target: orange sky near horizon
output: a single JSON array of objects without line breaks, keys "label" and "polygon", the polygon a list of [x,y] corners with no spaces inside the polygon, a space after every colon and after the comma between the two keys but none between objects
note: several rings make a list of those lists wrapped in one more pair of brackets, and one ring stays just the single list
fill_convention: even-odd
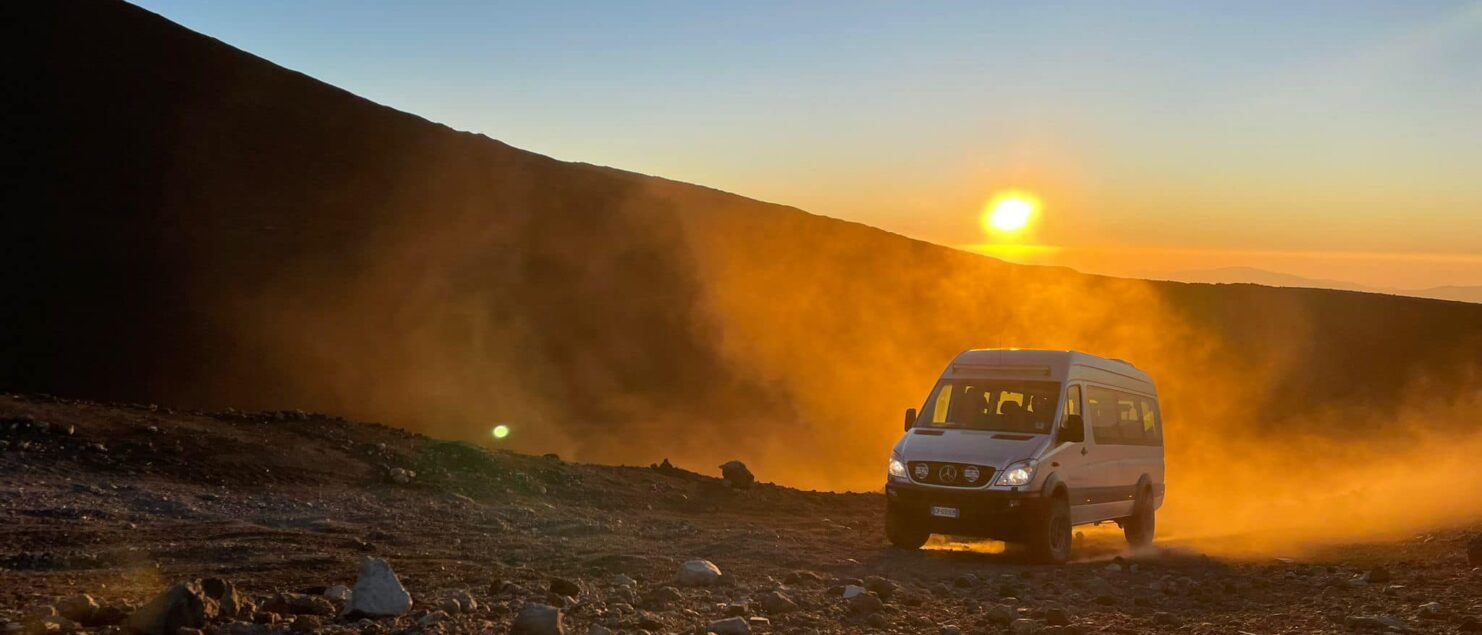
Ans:
[{"label": "orange sky near horizon", "polygon": [[[1069,267],[1084,272],[1127,277],[1153,277],[1185,271],[1245,267],[1389,290],[1411,290],[1445,286],[1482,286],[1482,166],[1462,163],[1432,173],[1386,172],[1382,167],[1344,168],[1341,154],[1325,162],[1326,149],[1309,152],[1306,166],[1292,167],[1276,162],[1229,165],[1215,175],[1167,165],[1170,181],[1151,190],[1137,184],[1157,180],[1148,174],[1114,178],[1121,166],[1100,166],[1093,152],[1051,151],[1053,135],[1030,141],[990,152],[966,167],[918,175],[922,182],[897,179],[896,189],[883,185],[887,196],[861,200],[850,185],[822,181],[803,187],[803,194],[785,202],[813,212],[856,220],[912,237],[1018,263]],[[980,211],[997,194],[1008,191],[1025,192],[1040,200],[1039,212],[1022,234],[991,236],[981,228]],[[1287,172],[1304,170],[1301,179]],[[787,186],[797,194],[798,182]]]}]

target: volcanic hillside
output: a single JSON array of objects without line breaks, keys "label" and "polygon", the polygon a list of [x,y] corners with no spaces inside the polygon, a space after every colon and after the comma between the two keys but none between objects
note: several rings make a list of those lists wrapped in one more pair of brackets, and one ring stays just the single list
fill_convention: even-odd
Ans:
[{"label": "volcanic hillside", "polygon": [[514,447],[603,461],[648,461],[660,446],[683,465],[707,465],[739,455],[783,483],[842,488],[874,488],[904,408],[918,404],[943,364],[960,349],[987,346],[1073,348],[1130,360],[1159,378],[1168,432],[1171,473],[1195,483],[1195,466],[1213,462],[1236,474],[1225,447],[1249,436],[1272,446],[1311,446],[1307,437],[1456,435],[1475,429],[1476,361],[1482,358],[1482,305],[1330,291],[1119,280],[1005,263],[706,188],[591,165],[561,162],[380,106],[115,0],[7,2],[0,9],[0,38],[14,45],[0,89],[5,116],[0,175],[0,389],[216,408],[302,408],[386,421],[444,437],[479,439],[496,421],[512,424]]}]

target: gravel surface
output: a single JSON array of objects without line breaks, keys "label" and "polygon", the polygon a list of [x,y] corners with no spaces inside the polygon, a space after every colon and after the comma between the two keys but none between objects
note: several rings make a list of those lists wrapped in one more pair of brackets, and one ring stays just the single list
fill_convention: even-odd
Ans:
[{"label": "gravel surface", "polygon": [[1482,632],[1482,571],[1467,556],[1477,528],[1447,528],[1400,541],[1326,547],[1302,559],[1217,560],[1186,545],[1160,543],[1145,553],[1126,553],[1118,531],[1089,528],[1078,537],[1078,562],[1059,567],[1030,566],[1014,550],[990,554],[979,545],[940,543],[916,553],[890,549],[883,537],[880,494],[808,492],[772,485],[762,473],[748,487],[666,465],[623,467],[578,464],[423,437],[393,428],[298,412],[179,412],[148,405],[107,405],[28,395],[0,395],[0,626],[7,632],[203,632],[850,633],[1085,633]]}]

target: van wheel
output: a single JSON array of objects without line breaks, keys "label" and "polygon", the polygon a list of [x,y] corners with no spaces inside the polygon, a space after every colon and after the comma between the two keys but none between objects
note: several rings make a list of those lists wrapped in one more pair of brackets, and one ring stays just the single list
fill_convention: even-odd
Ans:
[{"label": "van wheel", "polygon": [[890,543],[896,547],[909,550],[915,550],[924,545],[930,536],[930,532],[913,522],[900,516],[894,509],[887,507],[885,525],[886,536]]},{"label": "van wheel", "polygon": [[1133,514],[1121,522],[1127,542],[1134,547],[1141,547],[1149,545],[1153,542],[1156,526],[1154,503],[1150,488],[1143,488],[1138,494],[1134,502]]},{"label": "van wheel", "polygon": [[1053,496],[1049,501],[1042,513],[1031,523],[1029,544],[1031,557],[1038,562],[1054,564],[1062,564],[1068,561],[1071,553],[1072,538],[1069,503],[1064,496]]}]

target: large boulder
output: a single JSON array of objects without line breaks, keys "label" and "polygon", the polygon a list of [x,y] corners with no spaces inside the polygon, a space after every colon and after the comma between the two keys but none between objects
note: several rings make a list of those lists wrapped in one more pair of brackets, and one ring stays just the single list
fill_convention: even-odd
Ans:
[{"label": "large boulder", "polygon": [[849,610],[853,613],[864,615],[870,615],[880,611],[883,607],[883,603],[877,594],[868,591],[855,595],[847,601]]},{"label": "large boulder", "polygon": [[563,619],[561,611],[555,607],[537,603],[527,603],[520,609],[513,623],[511,633],[515,635],[564,635]]},{"label": "large boulder", "polygon": [[659,608],[682,600],[684,595],[676,588],[672,586],[665,586],[652,589],[643,595],[642,600],[644,606],[650,608]]},{"label": "large boulder", "polygon": [[996,604],[989,609],[986,613],[986,617],[988,621],[1002,626],[1007,626],[1019,617],[1013,607],[1003,604]]},{"label": "large boulder", "polygon": [[719,466],[722,471],[722,477],[726,484],[735,489],[746,489],[751,487],[755,482],[755,477],[741,461],[737,460],[733,460]]},{"label": "large boulder", "polygon": [[208,597],[198,582],[182,582],[174,585],[158,595],[131,615],[125,625],[126,631],[146,635],[174,635],[182,628],[200,628],[217,615],[219,607],[216,601]]},{"label": "large boulder", "polygon": [[88,594],[79,594],[62,599],[56,603],[55,608],[60,615],[73,621],[90,625],[94,617],[101,608],[98,602]]},{"label": "large boulder", "polygon": [[722,574],[720,569],[714,564],[706,560],[688,560],[682,565],[678,573],[677,582],[683,586],[708,586],[716,584],[720,579]]},{"label": "large boulder", "polygon": [[878,594],[882,600],[890,600],[893,595],[899,590],[899,586],[894,582],[888,579],[878,576],[868,576],[863,580],[865,588]]},{"label": "large boulder", "polygon": [[207,578],[200,581],[203,592],[218,603],[219,615],[224,618],[245,619],[250,619],[255,612],[255,606],[251,600],[237,590],[231,582],[220,578]]},{"label": "large boulder", "polygon": [[412,599],[386,561],[376,558],[367,557],[362,560],[358,577],[352,589],[350,600],[346,603],[344,615],[355,617],[385,617],[398,616],[411,609]]},{"label": "large boulder", "polygon": [[1050,626],[1067,626],[1071,624],[1071,618],[1069,612],[1061,607],[1048,607],[1045,612],[1045,621]]},{"label": "large boulder", "polygon": [[765,612],[769,614],[776,615],[790,612],[798,609],[798,605],[792,600],[780,592],[776,591],[769,591],[757,595],[754,599],[756,603]]},{"label": "large boulder", "polygon": [[577,582],[562,578],[552,578],[549,583],[549,588],[550,592],[563,596],[572,597],[577,597],[581,595],[583,591],[582,586]]}]

